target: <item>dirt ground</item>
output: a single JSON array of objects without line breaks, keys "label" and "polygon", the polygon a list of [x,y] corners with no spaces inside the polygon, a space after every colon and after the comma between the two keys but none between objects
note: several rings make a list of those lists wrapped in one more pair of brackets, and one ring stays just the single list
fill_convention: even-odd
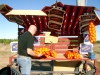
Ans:
[{"label": "dirt ground", "polygon": [[9,61],[9,57],[15,54],[16,53],[11,53],[10,49],[10,45],[8,45],[0,44],[0,69],[8,65]]},{"label": "dirt ground", "polygon": [[[0,69],[1,69],[9,64],[9,57],[16,54],[17,53],[13,53],[9,50],[12,49],[9,47],[12,47],[8,44],[9,45],[0,44]],[[100,68],[100,44],[94,44],[93,51],[94,49],[95,54],[95,58],[96,58],[98,62],[97,63],[98,68]]]}]

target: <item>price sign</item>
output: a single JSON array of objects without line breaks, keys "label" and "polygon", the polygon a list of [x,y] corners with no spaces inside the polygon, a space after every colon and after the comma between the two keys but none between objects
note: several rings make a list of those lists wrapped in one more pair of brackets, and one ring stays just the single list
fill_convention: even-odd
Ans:
[{"label": "price sign", "polygon": [[88,52],[92,52],[93,51],[92,48],[93,46],[90,44],[80,44],[80,53],[83,54],[88,54]]},{"label": "price sign", "polygon": [[52,32],[46,32],[45,35],[45,43],[58,43],[58,37],[52,36],[49,34]]}]

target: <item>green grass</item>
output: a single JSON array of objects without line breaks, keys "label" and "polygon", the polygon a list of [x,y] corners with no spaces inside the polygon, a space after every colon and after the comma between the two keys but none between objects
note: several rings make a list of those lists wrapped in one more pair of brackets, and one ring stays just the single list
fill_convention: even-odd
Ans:
[{"label": "green grass", "polygon": [[96,41],[96,43],[100,43],[100,41]]},{"label": "green grass", "polygon": [[7,44],[9,44],[14,41],[18,41],[18,39],[0,39],[0,43]]}]

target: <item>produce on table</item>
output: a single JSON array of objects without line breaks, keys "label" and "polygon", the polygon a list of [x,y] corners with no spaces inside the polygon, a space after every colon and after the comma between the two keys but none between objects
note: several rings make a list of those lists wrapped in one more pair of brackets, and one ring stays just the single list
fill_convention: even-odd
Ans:
[{"label": "produce on table", "polygon": [[94,24],[91,20],[90,23],[88,27],[89,37],[89,39],[91,43],[95,43],[96,41],[96,29]]},{"label": "produce on table", "polygon": [[42,53],[47,59],[49,56],[54,57],[56,57],[57,54],[56,54],[55,50],[49,50],[48,48],[44,47],[40,48],[39,48],[35,50],[35,53],[38,54]]},{"label": "produce on table", "polygon": [[65,57],[68,59],[81,59],[81,55],[77,52],[72,51],[68,50],[67,52],[66,50]]}]

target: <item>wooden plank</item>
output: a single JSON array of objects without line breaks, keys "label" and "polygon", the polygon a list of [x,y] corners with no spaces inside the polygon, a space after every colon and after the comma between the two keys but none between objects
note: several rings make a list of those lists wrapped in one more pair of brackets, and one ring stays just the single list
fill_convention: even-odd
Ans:
[{"label": "wooden plank", "polygon": [[38,49],[44,47],[45,47],[50,49],[51,47],[52,46],[47,46],[42,45],[38,46],[34,46],[34,49]]},{"label": "wooden plank", "polygon": [[59,45],[61,46],[57,45],[59,46],[55,45],[55,49],[68,49],[68,46],[67,45],[63,46],[65,45]]}]

